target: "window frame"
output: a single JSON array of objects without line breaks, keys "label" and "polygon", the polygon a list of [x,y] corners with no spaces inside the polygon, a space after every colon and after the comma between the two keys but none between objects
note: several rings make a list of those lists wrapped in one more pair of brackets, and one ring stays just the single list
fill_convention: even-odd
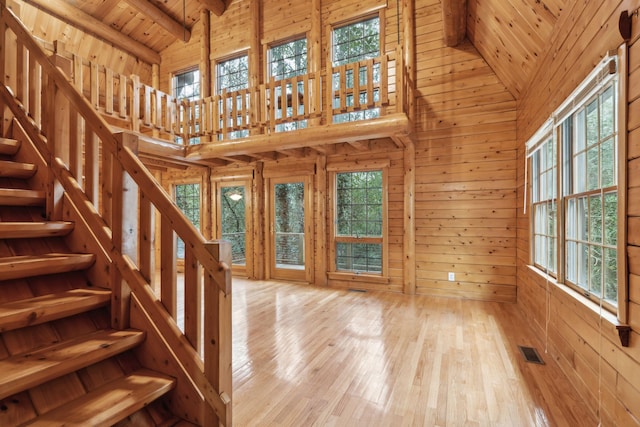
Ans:
[{"label": "window frame", "polygon": [[[309,74],[309,40],[306,34],[293,36],[268,43],[263,45],[263,54],[265,59],[264,67],[265,79],[269,84],[292,78],[293,77],[279,77],[271,74],[272,56],[272,49],[303,40],[305,41],[305,49],[306,61],[303,73],[296,70],[295,76],[298,77]],[[288,119],[283,123],[277,123],[273,129],[277,132],[288,132],[307,128],[308,124],[308,119],[292,120]],[[286,106],[284,110],[276,107],[275,111],[276,115],[276,119],[282,119],[282,116],[290,117],[289,111],[293,107]],[[301,78],[298,82],[298,93],[304,96],[305,92],[308,88],[304,88],[304,82]],[[280,96],[281,86],[276,86],[274,92],[276,99]],[[300,104],[297,113],[292,115],[304,114],[304,105]],[[291,83],[286,83],[285,86],[288,90]]]},{"label": "window frame", "polygon": [[[216,59],[212,68],[213,74],[213,85],[216,97],[217,96],[221,95],[223,90],[228,88],[221,89],[220,82],[221,75],[219,71],[221,65],[227,62],[242,58],[246,58],[247,70],[247,79],[244,87],[234,89],[228,92],[238,91],[249,88],[250,82],[250,72],[251,68],[249,53],[246,51],[242,51],[231,56],[223,57]],[[225,123],[221,123],[220,133],[218,136],[218,140],[229,139],[237,139],[244,138],[249,136],[249,130],[245,129],[226,132],[226,128],[229,126]],[[247,92],[246,97],[247,106],[249,105],[250,97]],[[243,116],[237,116],[236,120],[241,117]],[[238,102],[238,98],[236,98],[236,102]]]},{"label": "window frame", "polygon": [[[329,229],[328,274],[329,278],[359,280],[375,283],[387,283],[389,274],[388,267],[388,196],[389,160],[372,160],[365,166],[357,166],[352,163],[327,165],[328,181],[330,187],[329,196]],[[337,186],[337,175],[342,173],[371,172],[374,171],[382,171],[382,214],[381,237],[371,237],[337,236],[337,205],[338,201]],[[337,268],[337,246],[339,242],[354,243],[380,243],[382,255],[381,273],[376,273],[361,271],[341,270]]]},{"label": "window frame", "polygon": [[[198,65],[196,65],[171,73],[171,93],[174,99],[179,102],[183,99],[190,101],[198,100],[202,98],[202,94],[201,90],[202,86],[202,73]],[[190,97],[178,98],[176,91],[177,91],[177,79],[183,75],[194,72],[194,71],[198,71],[198,94],[196,98]],[[189,145],[195,145],[200,143],[200,137],[189,138]],[[182,136],[176,136],[175,141],[180,144],[182,143]],[[196,108],[195,113],[197,118],[200,113],[198,104]],[[181,117],[180,118],[180,123],[182,123],[183,117],[182,118],[183,111],[180,110]]]},{"label": "window frame", "polygon": [[[327,27],[326,39],[329,40],[329,47],[326,54],[326,62],[331,84],[333,84],[333,77],[330,71],[334,66],[334,40],[335,30],[376,18],[378,19],[378,34],[379,44],[377,57],[381,56],[386,50],[385,31],[385,19],[386,15],[384,9],[378,9],[370,13],[366,13],[331,23]],[[368,120],[382,116],[383,112],[381,109],[377,108],[364,109],[333,115],[330,109],[328,114],[331,118],[331,122],[336,124],[357,121]],[[331,103],[327,108],[332,108],[334,100],[332,95]],[[353,61],[345,64],[350,64],[357,61]]]},{"label": "window frame", "polygon": [[[203,190],[203,183],[199,180],[194,179],[190,180],[184,180],[176,181],[172,182],[171,190],[172,189],[173,200],[178,208],[185,217],[187,217],[198,230],[202,232],[203,220],[204,219],[203,212],[203,202],[202,198]],[[198,197],[198,208],[199,224],[193,224],[190,218],[183,210],[178,203],[178,186],[197,185],[199,186]],[[178,256],[178,246],[179,237],[175,234],[176,255],[176,259],[182,262],[184,261],[184,258]]]},{"label": "window frame", "polygon": [[[529,262],[532,268],[546,274],[548,278],[555,279],[555,283],[563,285],[585,300],[594,304],[617,316],[618,321],[625,323],[628,310],[626,304],[628,292],[628,282],[626,262],[626,149],[626,52],[623,46],[618,53],[610,52],[553,114],[547,123],[540,128],[526,144],[527,151],[526,166],[532,168],[526,176],[531,182],[526,191],[532,196],[530,202],[524,205],[531,208],[529,236],[530,242]],[[614,305],[605,299],[605,277],[601,279],[600,295],[589,290],[589,281],[586,289],[571,281],[567,270],[568,260],[568,241],[576,241],[575,237],[569,237],[569,201],[602,194],[601,218],[602,242],[593,245],[605,248],[604,195],[612,193],[617,194],[617,240],[615,245],[617,261],[617,301]],[[557,274],[553,274],[535,262],[536,250],[535,239],[534,178],[533,156],[540,149],[548,135],[552,135],[556,158],[556,226],[557,240],[555,249]],[[575,137],[573,124],[576,120],[576,115],[592,104],[595,99],[597,103],[597,141],[598,151],[598,187],[590,190],[586,187],[581,191],[575,191],[567,184],[569,179],[574,183],[573,167],[566,162],[573,163],[575,151],[571,148]],[[611,134],[614,150],[614,185],[601,186],[600,181],[603,174],[600,161],[602,144],[607,138],[601,137],[600,96],[613,86],[615,99],[613,103],[614,113],[613,122],[614,128]],[[571,120],[572,126],[568,134],[564,126]],[[612,66],[611,61],[616,61],[615,71],[611,72]],[[587,254],[586,274],[589,274],[588,268],[589,259]],[[590,221],[588,214],[584,221]],[[575,262],[578,263],[577,249]],[[587,138],[585,133],[585,148]],[[601,273],[604,277],[604,267]]]}]

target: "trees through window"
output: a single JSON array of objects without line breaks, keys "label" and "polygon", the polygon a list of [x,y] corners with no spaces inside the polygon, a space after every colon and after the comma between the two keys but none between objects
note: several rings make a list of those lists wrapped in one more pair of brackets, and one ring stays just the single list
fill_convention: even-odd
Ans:
[{"label": "trees through window", "polygon": [[535,265],[557,277],[558,282],[567,284],[591,299],[614,311],[618,305],[619,277],[618,235],[621,231],[618,222],[618,82],[615,57],[606,59],[556,112],[549,131],[540,133],[527,144],[531,167],[532,221],[532,260]]},{"label": "trees through window", "polygon": [[381,170],[335,173],[336,202],[335,209],[335,263],[336,271],[342,271],[361,272],[373,274],[382,274],[383,266],[382,258],[383,242],[383,173]]}]

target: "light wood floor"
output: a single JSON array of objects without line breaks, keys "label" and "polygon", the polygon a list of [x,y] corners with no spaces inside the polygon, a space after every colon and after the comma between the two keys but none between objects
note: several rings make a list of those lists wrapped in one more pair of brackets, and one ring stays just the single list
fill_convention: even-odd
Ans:
[{"label": "light wood floor", "polygon": [[[271,281],[257,282],[233,279],[233,383],[233,426],[593,426],[597,424],[552,360],[545,354],[543,344],[535,342],[518,317],[515,305],[382,293],[365,293],[334,290]],[[524,362],[516,345],[535,346],[547,364],[539,365]]]}]

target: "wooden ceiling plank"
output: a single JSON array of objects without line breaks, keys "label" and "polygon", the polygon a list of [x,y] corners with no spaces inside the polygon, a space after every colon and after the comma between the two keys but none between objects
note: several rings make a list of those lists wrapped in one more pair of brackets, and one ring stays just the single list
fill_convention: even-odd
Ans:
[{"label": "wooden ceiling plank", "polygon": [[151,49],[123,34],[115,30],[88,14],[74,7],[62,0],[24,0],[35,6],[52,15],[72,24],[82,30],[113,44],[120,49],[130,53],[150,64],[160,63],[161,59],[159,54]]},{"label": "wooden ceiling plank", "polygon": [[225,4],[223,0],[200,0],[200,1],[204,7],[212,12],[217,16],[221,16],[224,12],[226,8]]},{"label": "wooden ceiling plank", "polygon": [[185,24],[177,21],[172,17],[147,0],[125,0],[128,4],[142,14],[149,18],[172,35],[178,40],[189,41],[191,37],[191,32],[187,29]]},{"label": "wooden ceiling plank", "polygon": [[442,10],[444,33],[444,41],[446,46],[450,47],[454,47],[464,40],[466,31],[467,0],[442,0]]}]

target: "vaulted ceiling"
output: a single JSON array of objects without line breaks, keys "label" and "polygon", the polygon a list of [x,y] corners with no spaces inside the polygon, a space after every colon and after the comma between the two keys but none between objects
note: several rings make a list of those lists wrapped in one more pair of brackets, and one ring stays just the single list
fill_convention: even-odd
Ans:
[{"label": "vaulted ceiling", "polygon": [[568,0],[468,0],[467,7],[466,36],[476,48],[514,97],[518,100],[528,82],[550,43],[556,24]]},{"label": "vaulted ceiling", "polygon": [[[466,36],[477,49],[514,97],[519,98],[550,41],[557,21],[568,0],[442,0],[444,21],[443,38],[452,47]],[[194,23],[198,20],[203,9],[208,9],[218,16],[223,13],[232,0],[24,0],[31,4],[102,38],[148,62],[158,58],[161,51],[177,40],[188,40]],[[420,8],[420,1],[416,1],[416,9]],[[453,32],[451,25],[458,26]],[[447,16],[454,18],[448,21]]]}]

